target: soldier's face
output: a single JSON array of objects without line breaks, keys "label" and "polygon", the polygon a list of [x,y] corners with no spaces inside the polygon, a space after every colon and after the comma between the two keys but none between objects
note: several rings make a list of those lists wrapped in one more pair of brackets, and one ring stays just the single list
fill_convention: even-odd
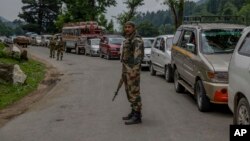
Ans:
[{"label": "soldier's face", "polygon": [[132,34],[135,30],[135,28],[131,25],[125,25],[124,30],[126,35],[128,35]]}]

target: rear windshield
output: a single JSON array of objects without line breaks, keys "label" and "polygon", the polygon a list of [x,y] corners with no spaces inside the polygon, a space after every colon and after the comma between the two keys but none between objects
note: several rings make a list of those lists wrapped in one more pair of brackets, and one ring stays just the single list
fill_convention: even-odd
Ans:
[{"label": "rear windshield", "polygon": [[92,39],[91,41],[91,45],[99,45],[100,41],[100,39]]},{"label": "rear windshield", "polygon": [[149,39],[143,39],[144,43],[144,48],[151,48],[152,44],[151,40]]},{"label": "rear windshield", "polygon": [[110,44],[122,45],[121,44],[123,40],[122,38],[110,38],[109,41]]},{"label": "rear windshield", "polygon": [[202,53],[207,54],[226,53],[231,53],[233,52],[238,41],[241,35],[242,29],[214,29],[210,30],[206,30],[202,31],[201,36],[202,36],[201,39],[202,40],[201,49]]}]

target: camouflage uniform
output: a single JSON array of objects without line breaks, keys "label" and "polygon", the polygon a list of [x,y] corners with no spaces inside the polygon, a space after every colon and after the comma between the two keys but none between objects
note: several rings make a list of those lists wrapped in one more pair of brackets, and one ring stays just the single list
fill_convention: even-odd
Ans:
[{"label": "camouflage uniform", "polygon": [[50,50],[50,57],[53,58],[51,57],[55,58],[55,55],[56,43],[55,39],[52,39],[50,42],[50,46],[49,44]]},{"label": "camouflage uniform", "polygon": [[58,43],[57,44],[57,60],[59,60],[59,56],[61,61],[63,57],[64,47],[64,42],[63,41],[59,39]]},{"label": "camouflage uniform", "polygon": [[123,47],[121,61],[122,59],[123,65],[122,72],[122,76],[125,86],[125,92],[126,90],[128,100],[131,104],[132,110],[140,113],[142,104],[141,105],[140,88],[140,76],[141,64],[144,54],[144,48],[143,41],[139,35],[135,32],[129,37],[126,37],[126,38],[123,43]]}]

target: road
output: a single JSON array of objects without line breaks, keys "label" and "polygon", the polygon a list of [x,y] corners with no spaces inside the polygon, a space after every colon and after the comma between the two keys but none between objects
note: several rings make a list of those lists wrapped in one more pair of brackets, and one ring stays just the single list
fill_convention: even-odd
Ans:
[{"label": "road", "polygon": [[126,97],[123,86],[119,94],[114,102],[111,101],[121,75],[121,63],[117,60],[107,60],[97,57],[93,57],[71,54],[65,54],[63,61],[57,61],[48,57],[49,51],[47,48],[37,47],[30,47],[28,50],[40,58],[48,61],[60,71],[63,75],[60,82],[38,102],[33,105],[27,112],[13,119],[0,129],[0,141],[133,141],[225,141],[229,141],[229,126],[232,122],[232,113],[228,110],[227,106],[214,106],[212,112],[203,113],[199,112],[194,99],[188,94],[179,94],[175,92],[174,87],[172,83],[167,83],[162,76],[150,76],[149,71],[142,71],[141,76],[141,93],[143,106],[142,115],[143,123],[138,125],[125,126],[122,117],[131,111]]}]

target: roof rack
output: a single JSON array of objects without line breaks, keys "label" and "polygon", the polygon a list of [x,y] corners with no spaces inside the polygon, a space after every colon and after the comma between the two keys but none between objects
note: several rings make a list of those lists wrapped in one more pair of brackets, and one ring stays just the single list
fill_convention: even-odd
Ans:
[{"label": "roof rack", "polygon": [[183,22],[184,24],[203,23],[222,23],[239,24],[244,24],[245,26],[246,22],[245,17],[241,16],[185,16]]}]

